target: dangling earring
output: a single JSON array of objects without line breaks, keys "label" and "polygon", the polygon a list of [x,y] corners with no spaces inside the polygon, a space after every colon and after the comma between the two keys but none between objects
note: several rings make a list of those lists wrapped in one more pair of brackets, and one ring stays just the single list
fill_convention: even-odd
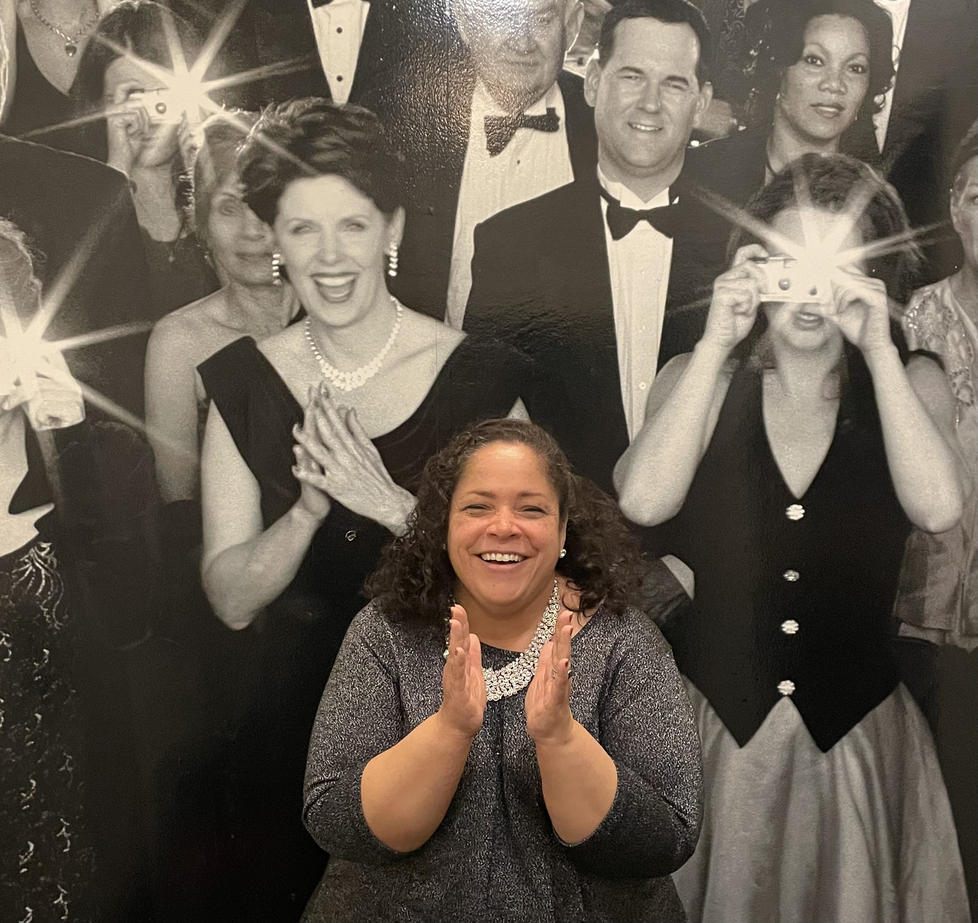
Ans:
[{"label": "dangling earring", "polygon": [[567,552],[566,548],[561,548],[558,556],[561,560],[562,559],[566,557]]},{"label": "dangling earring", "polygon": [[278,286],[282,285],[281,270],[281,255],[278,251],[272,253],[271,264],[271,268],[272,284]]},{"label": "dangling earring", "polygon": [[398,244],[392,241],[387,251],[388,264],[387,269],[387,275],[391,278],[397,277],[398,267]]}]

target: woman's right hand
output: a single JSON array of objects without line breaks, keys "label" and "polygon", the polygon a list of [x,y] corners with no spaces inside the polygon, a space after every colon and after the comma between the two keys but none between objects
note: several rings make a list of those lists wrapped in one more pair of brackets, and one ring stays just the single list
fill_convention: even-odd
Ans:
[{"label": "woman's right hand", "polygon": [[467,615],[463,606],[455,605],[451,607],[450,635],[448,645],[448,655],[443,671],[443,689],[442,702],[438,714],[449,729],[464,737],[471,738],[477,734],[482,725],[486,702],[486,689],[481,660],[481,646],[478,636],[470,632]]},{"label": "woman's right hand", "polygon": [[[300,496],[296,505],[316,521],[321,522],[329,514],[331,507],[330,496],[315,483],[322,477],[322,468],[306,448],[298,442],[293,447],[295,462],[292,469],[294,475],[300,483]],[[315,432],[315,413],[316,399],[311,389],[304,411],[302,433]]]},{"label": "woman's right hand", "polygon": [[108,164],[129,176],[137,159],[145,137],[150,128],[149,117],[142,107],[129,102],[131,93],[142,90],[141,84],[134,81],[126,81],[115,87],[110,105],[106,107]]},{"label": "woman's right hand", "polygon": [[712,299],[702,340],[711,342],[727,351],[731,350],[745,338],[755,323],[765,276],[756,261],[768,257],[767,251],[759,244],[751,244],[737,249],[731,268],[715,279]]}]

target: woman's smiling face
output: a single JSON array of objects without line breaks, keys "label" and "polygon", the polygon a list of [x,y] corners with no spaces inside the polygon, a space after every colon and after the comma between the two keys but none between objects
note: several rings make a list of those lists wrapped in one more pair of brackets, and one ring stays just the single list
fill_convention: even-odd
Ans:
[{"label": "woman's smiling face", "polygon": [[343,177],[333,175],[297,178],[287,185],[280,197],[273,229],[289,279],[306,311],[322,323],[343,327],[363,317],[374,305],[378,292],[385,292],[385,252],[391,244],[399,242],[403,225],[403,213],[400,209],[390,218],[378,209],[374,202]]},{"label": "woman's smiling face", "polygon": [[477,450],[467,461],[452,496],[449,513],[446,548],[457,579],[456,596],[464,606],[474,605],[483,611],[518,614],[531,607],[542,610],[552,590],[556,565],[566,532],[554,486],[549,479],[544,462],[533,449],[521,443],[493,442]]}]

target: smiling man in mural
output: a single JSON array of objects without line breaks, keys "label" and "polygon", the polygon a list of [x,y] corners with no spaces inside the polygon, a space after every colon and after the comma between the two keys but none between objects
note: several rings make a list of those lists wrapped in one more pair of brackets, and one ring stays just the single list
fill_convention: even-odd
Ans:
[{"label": "smiling man in mural", "polygon": [[500,337],[530,353],[566,392],[549,406],[529,407],[532,417],[551,427],[577,468],[610,491],[612,466],[642,424],[649,385],[662,362],[694,345],[702,329],[706,294],[723,246],[703,239],[702,207],[683,189],[682,172],[688,141],[713,95],[705,62],[710,58],[710,35],[700,12],[685,0],[625,0],[605,17],[596,58],[589,65],[584,90],[593,109],[598,142],[598,168],[556,190],[497,215],[476,229],[473,283],[464,327]]}]

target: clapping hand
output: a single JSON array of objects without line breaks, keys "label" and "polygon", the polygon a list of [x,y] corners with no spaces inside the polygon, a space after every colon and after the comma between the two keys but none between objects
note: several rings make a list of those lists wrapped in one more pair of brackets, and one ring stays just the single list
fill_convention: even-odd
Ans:
[{"label": "clapping hand", "polygon": [[542,648],[533,680],[528,687],[525,699],[525,707],[528,735],[537,743],[560,743],[569,740],[574,721],[570,710],[569,699],[571,683],[571,660],[572,612],[564,610],[558,616],[553,635]]},{"label": "clapping hand", "polygon": [[712,300],[707,319],[703,339],[729,351],[744,339],[754,325],[765,279],[763,272],[755,261],[767,257],[767,251],[759,245],[751,244],[738,249],[731,267],[715,280]]},{"label": "clapping hand", "polygon": [[486,688],[481,659],[481,646],[478,636],[470,632],[467,614],[463,606],[455,605],[451,607],[450,633],[446,663],[443,669],[443,686],[442,701],[439,712],[446,725],[461,736],[471,738],[477,734],[482,725],[486,704]]},{"label": "clapping hand", "polygon": [[342,504],[353,512],[374,520],[397,534],[403,531],[407,518],[414,506],[414,497],[394,482],[387,470],[379,453],[359,422],[355,410],[336,406],[323,384],[317,389],[311,388],[303,425],[294,427],[297,460],[302,462],[293,471],[300,481]]}]

